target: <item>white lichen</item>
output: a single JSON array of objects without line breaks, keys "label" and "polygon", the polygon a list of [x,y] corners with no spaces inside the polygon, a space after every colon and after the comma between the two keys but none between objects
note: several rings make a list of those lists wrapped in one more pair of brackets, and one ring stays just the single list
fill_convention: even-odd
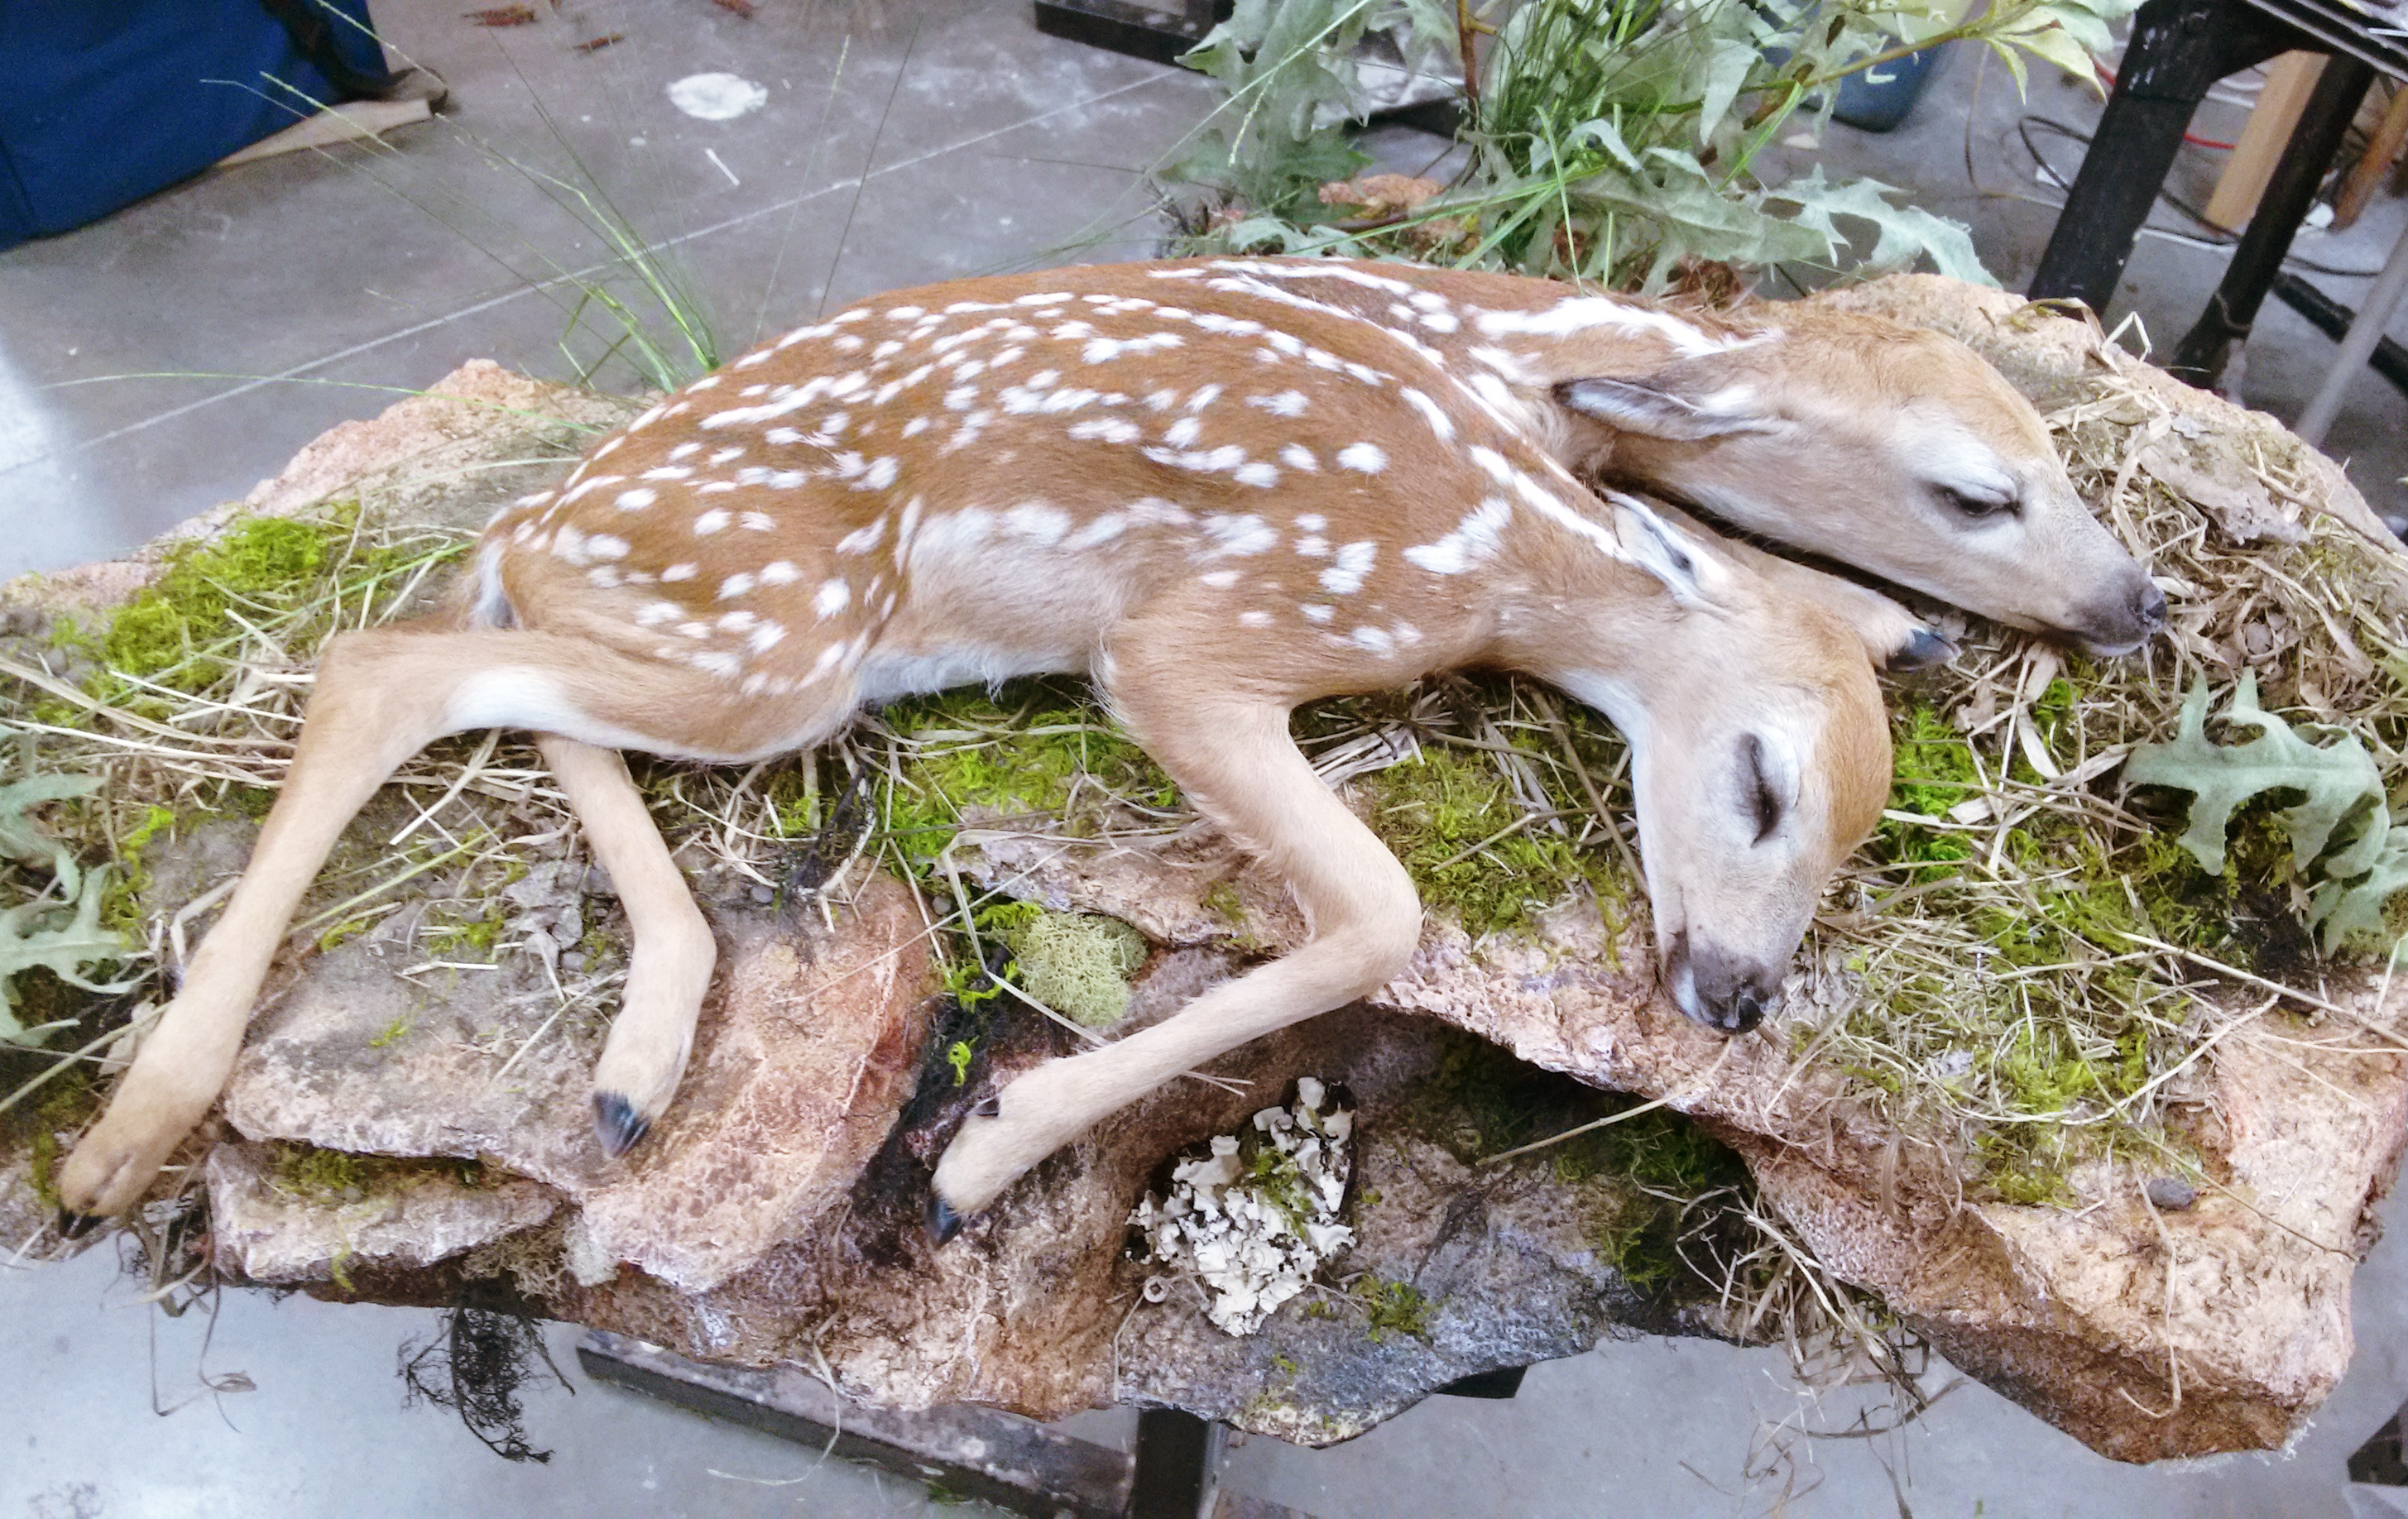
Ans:
[{"label": "white lichen", "polygon": [[[1149,1193],[1129,1219],[1143,1233],[1151,1257],[1166,1273],[1193,1280],[1202,1290],[1210,1321],[1230,1335],[1250,1335],[1282,1304],[1304,1290],[1326,1262],[1353,1243],[1353,1230],[1337,1221],[1351,1169],[1352,1113],[1330,1099],[1323,1082],[1300,1078],[1294,1106],[1264,1108],[1251,1119],[1252,1134],[1217,1136],[1211,1140],[1210,1156],[1179,1163],[1167,1199]],[[1149,1283],[1149,1301],[1162,1297],[1159,1277]]]}]

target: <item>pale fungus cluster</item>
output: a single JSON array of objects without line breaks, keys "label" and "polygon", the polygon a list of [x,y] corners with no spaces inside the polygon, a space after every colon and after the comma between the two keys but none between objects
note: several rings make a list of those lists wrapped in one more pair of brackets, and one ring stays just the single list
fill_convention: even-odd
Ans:
[{"label": "pale fungus cluster", "polygon": [[1149,1193],[1130,1217],[1160,1271],[1145,1287],[1149,1301],[1168,1297],[1173,1278],[1192,1280],[1203,1292],[1207,1315],[1215,1326],[1233,1335],[1252,1334],[1281,1305],[1308,1289],[1325,1263],[1353,1243],[1354,1230],[1338,1222],[1351,1168],[1352,1111],[1336,1103],[1320,1080],[1304,1077],[1292,1106],[1265,1108],[1252,1117],[1249,1132],[1213,1137],[1209,1155],[1178,1163],[1167,1197]]}]

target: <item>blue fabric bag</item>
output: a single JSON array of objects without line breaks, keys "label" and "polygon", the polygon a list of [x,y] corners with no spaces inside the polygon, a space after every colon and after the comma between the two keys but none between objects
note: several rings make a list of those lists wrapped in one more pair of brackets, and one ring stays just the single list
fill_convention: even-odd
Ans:
[{"label": "blue fabric bag", "polygon": [[0,247],[76,227],[200,172],[222,157],[316,112],[322,105],[380,93],[392,85],[363,0],[0,0]]}]

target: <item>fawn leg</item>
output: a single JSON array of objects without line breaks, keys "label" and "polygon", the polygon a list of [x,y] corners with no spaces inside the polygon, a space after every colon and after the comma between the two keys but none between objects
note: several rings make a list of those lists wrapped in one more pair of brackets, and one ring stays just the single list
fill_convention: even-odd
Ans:
[{"label": "fawn leg", "polygon": [[102,1118],[71,1154],[60,1177],[63,1229],[80,1234],[94,1214],[122,1212],[138,1200],[167,1156],[205,1114],[231,1072],[258,991],[296,906],[341,830],[399,764],[425,744],[453,730],[447,712],[465,663],[455,641],[480,636],[402,628],[342,636],[327,644],[294,760],[236,891],[195,954],[182,987],[144,1041]]},{"label": "fawn leg", "polygon": [[[696,687],[691,670],[634,658],[581,639],[526,630],[458,631],[422,624],[343,636],[328,642],[293,765],[232,900],[197,952],[186,982],[141,1048],[106,1113],[67,1161],[60,1180],[63,1226],[80,1233],[94,1214],[121,1212],[139,1199],[166,1156],[208,1110],[231,1071],[258,991],[296,906],[341,830],[400,763],[435,738],[469,728],[502,726],[553,732],[574,741],[723,760],[778,750],[835,727],[852,709],[851,684],[832,684],[807,714],[768,709],[719,689]],[[672,924],[642,1006],[665,1010],[640,1017],[628,1059],[641,1068],[663,1024],[691,1023],[699,991],[678,1011],[678,982],[708,980],[708,961],[696,971],[697,946],[662,904],[665,850],[652,862],[637,861],[624,879],[643,882],[644,921]],[[641,805],[620,772],[619,794],[589,757],[569,753],[571,802],[601,810],[612,850],[630,850],[627,804]],[[639,1068],[626,1074],[630,1109],[653,1099]]]},{"label": "fawn leg", "polygon": [[618,752],[548,734],[538,740],[542,755],[572,803],[596,860],[609,873],[628,918],[633,942],[630,968],[620,1010],[594,1073],[594,1100],[597,1136],[609,1155],[624,1155],[666,1110],[690,1054],[696,1018],[715,964],[716,946],[711,933]]},{"label": "fawn leg", "polygon": [[1170,1018],[1111,1044],[1033,1069],[1004,1087],[991,1115],[973,1114],[948,1148],[936,1171],[929,1224],[940,1239],[950,1236],[963,1216],[985,1208],[1025,1170],[1103,1118],[1178,1074],[1266,1033],[1343,1005],[1381,986],[1403,967],[1417,943],[1422,914],[1410,878],[1386,847],[1324,786],[1288,736],[1285,702],[1207,697],[1189,705],[1154,680],[1116,681],[1113,698],[1141,743],[1199,809],[1249,845],[1285,879],[1315,931],[1303,948],[1204,993]]}]

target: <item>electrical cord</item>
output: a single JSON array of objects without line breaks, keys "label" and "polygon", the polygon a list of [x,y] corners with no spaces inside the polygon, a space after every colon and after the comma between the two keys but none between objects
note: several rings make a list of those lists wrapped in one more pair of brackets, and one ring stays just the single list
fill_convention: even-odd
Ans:
[{"label": "electrical cord", "polygon": [[[2042,174],[2060,191],[2071,191],[2071,181],[2048,162],[2033,140],[2033,131],[2042,130],[2086,146],[2092,142],[2090,134],[2038,113],[2026,113],[2016,121],[2016,134]],[[2165,228],[2143,226],[2139,233],[2186,246],[2212,251],[2229,251],[2239,240],[2228,235],[2200,236]],[[2380,268],[2352,269],[2334,267],[2295,253],[2286,257],[2284,264],[2330,278],[2374,279]],[[2161,187],[2157,198],[2202,227],[2212,226],[2201,210]],[[2007,191],[2011,197],[2061,210],[2063,204]]]}]

